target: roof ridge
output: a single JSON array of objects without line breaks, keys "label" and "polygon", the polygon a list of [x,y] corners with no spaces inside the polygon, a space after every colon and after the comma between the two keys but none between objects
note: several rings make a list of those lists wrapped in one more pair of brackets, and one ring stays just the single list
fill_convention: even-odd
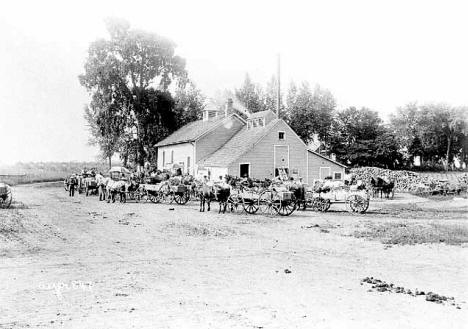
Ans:
[{"label": "roof ridge", "polygon": [[[230,164],[249,151],[263,139],[276,125],[282,121],[282,119],[277,118],[273,120],[268,125],[264,127],[265,131],[256,138],[254,142],[250,144],[247,148],[240,153],[233,159],[228,163],[228,165]],[[245,125],[240,131],[236,134],[227,142],[222,146],[208,156],[206,157],[202,160],[200,160],[200,162],[205,161],[222,149],[231,141],[242,133],[244,129],[249,130]]]},{"label": "roof ridge", "polygon": [[218,151],[222,148],[228,143],[243,130],[245,126],[246,128],[245,121],[237,115],[235,114],[231,114],[234,115],[240,119],[242,120],[243,126],[237,133],[232,135],[224,144],[219,146],[216,150],[207,155],[203,158],[197,161],[197,162],[201,163],[201,162],[206,160],[207,159],[212,155]]},{"label": "roof ridge", "polygon": [[[243,123],[241,124],[245,124],[245,120],[244,120],[239,116],[233,113],[226,117],[221,117],[214,120],[209,121],[205,121],[201,119],[190,122],[180,128],[159,142],[155,144],[155,147],[159,147],[178,144],[183,143],[196,141],[208,133],[212,131],[218,127],[224,122],[228,119],[235,117]],[[186,130],[193,126],[204,124],[205,122],[208,126],[210,124],[212,125],[205,128],[207,129],[202,129],[202,131],[189,138],[178,137],[179,139],[175,138],[177,140],[168,142],[173,135],[182,134],[181,132]]]}]

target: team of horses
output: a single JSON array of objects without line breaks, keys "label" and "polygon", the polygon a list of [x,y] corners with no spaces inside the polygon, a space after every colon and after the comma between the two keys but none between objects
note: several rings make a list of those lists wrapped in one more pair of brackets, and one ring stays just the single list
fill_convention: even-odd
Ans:
[{"label": "team of horses", "polygon": [[[231,190],[227,184],[216,184],[203,180],[198,180],[189,175],[180,177],[178,183],[186,186],[189,194],[200,200],[200,212],[211,211],[211,202],[216,200],[219,204],[219,212],[225,213],[227,206]],[[118,199],[121,203],[126,202],[127,193],[132,192],[136,192],[140,187],[140,183],[138,179],[117,180],[97,174],[95,177],[97,184],[97,188],[100,201],[114,202]],[[149,177],[141,182],[151,184],[161,184],[171,185],[171,176],[167,173],[162,173],[152,177]]]},{"label": "team of horses", "polygon": [[375,197],[380,195],[380,198],[384,197],[387,198],[393,198],[395,185],[394,181],[390,181],[386,180],[381,177],[375,177],[377,178],[372,177],[370,182],[373,189],[373,196]]}]

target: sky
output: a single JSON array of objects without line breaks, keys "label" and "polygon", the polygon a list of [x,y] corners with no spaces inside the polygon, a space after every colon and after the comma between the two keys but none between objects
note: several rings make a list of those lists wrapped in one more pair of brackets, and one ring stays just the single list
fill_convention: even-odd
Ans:
[{"label": "sky", "polygon": [[339,109],[365,106],[379,112],[385,120],[397,107],[412,102],[445,102],[455,105],[468,105],[468,6],[462,1],[360,1],[294,1],[219,1],[137,1],[18,1],[2,2],[0,15],[0,164],[9,164],[21,161],[94,161],[98,155],[98,149],[87,144],[89,135],[83,115],[83,109],[90,97],[78,82],[90,43],[99,38],[107,38],[104,20],[107,16],[127,19],[132,27],[154,32],[172,39],[177,44],[176,53],[186,59],[189,76],[208,97],[220,89],[231,89],[241,85],[247,72],[255,82],[264,84],[276,71],[277,53],[281,54],[281,82],[284,92],[291,81],[304,81],[329,89],[337,99]]}]

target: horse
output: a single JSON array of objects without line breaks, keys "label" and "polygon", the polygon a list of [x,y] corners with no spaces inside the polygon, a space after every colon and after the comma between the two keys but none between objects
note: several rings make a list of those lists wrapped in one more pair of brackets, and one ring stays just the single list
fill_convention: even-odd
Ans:
[{"label": "horse", "polygon": [[214,187],[207,182],[199,182],[195,181],[195,190],[200,199],[200,212],[204,212],[205,210],[205,202],[207,205],[207,211],[210,211],[211,200],[214,199]]},{"label": "horse", "polygon": [[222,213],[225,214],[228,202],[231,192],[231,188],[230,185],[226,184],[221,185],[219,184],[215,184],[214,189],[214,199],[218,201],[219,205],[219,209],[218,213],[224,212]]},{"label": "horse", "polygon": [[115,181],[110,178],[106,178],[106,185],[107,203],[110,203],[111,199],[114,204],[115,201],[117,193],[119,196],[120,202],[124,202],[125,198],[125,194],[126,186],[128,183],[124,181]]},{"label": "horse", "polygon": [[394,181],[387,182],[383,179],[381,177],[377,177],[377,179],[376,180],[373,176],[371,179],[371,184],[373,188],[373,195],[374,197],[380,193],[380,197],[381,199],[384,195],[386,198],[390,198],[390,194],[392,194],[395,185]]},{"label": "horse", "polygon": [[97,193],[99,188],[98,184],[97,183],[97,176],[95,175],[85,175],[87,176],[83,178],[84,188],[85,186],[85,193],[87,197],[90,194]]},{"label": "horse", "polygon": [[139,190],[139,186],[140,184],[134,179],[133,179],[129,182],[131,183],[124,182],[125,184],[121,189],[119,196],[120,196],[120,202],[126,203],[127,193],[133,193]]},{"label": "horse", "polygon": [[305,185],[298,183],[294,183],[289,186],[289,190],[293,193],[294,198],[296,201],[296,208],[299,209],[305,210],[306,208]]},{"label": "horse", "polygon": [[110,178],[106,178],[101,174],[97,174],[96,177],[97,186],[98,186],[99,201],[105,201],[106,199],[106,190],[107,180]]}]

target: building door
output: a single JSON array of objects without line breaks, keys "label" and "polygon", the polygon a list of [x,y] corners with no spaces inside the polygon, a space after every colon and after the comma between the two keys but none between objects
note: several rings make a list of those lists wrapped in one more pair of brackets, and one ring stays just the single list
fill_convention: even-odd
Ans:
[{"label": "building door", "polygon": [[250,177],[250,164],[240,164],[240,177]]},{"label": "building door", "polygon": [[[279,175],[281,171],[287,173],[285,174],[289,174],[289,145],[275,145],[274,148],[274,161],[275,177]],[[284,170],[279,170],[282,169]]]},{"label": "building door", "polygon": [[320,167],[320,179],[324,179],[329,176],[331,175],[331,168],[329,167]]}]

